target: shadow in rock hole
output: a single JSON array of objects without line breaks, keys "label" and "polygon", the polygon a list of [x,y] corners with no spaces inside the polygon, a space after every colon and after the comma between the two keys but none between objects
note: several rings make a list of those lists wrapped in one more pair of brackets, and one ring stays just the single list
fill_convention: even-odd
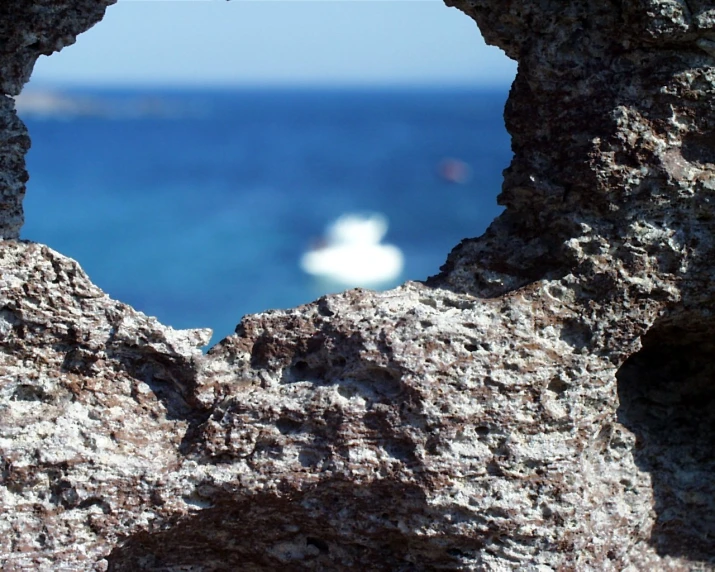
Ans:
[{"label": "shadow in rock hole", "polygon": [[460,568],[460,559],[482,547],[483,539],[452,536],[447,540],[416,533],[430,518],[423,492],[415,485],[376,482],[363,486],[334,480],[302,493],[284,491],[281,495],[259,495],[238,501],[224,493],[203,501],[213,506],[166,525],[157,532],[138,532],[114,549],[108,558],[110,572],[147,570],[158,571],[182,570],[209,571],[340,570],[413,571]]},{"label": "shadow in rock hole", "polygon": [[652,481],[656,518],[650,541],[659,554],[715,563],[715,336],[714,332],[694,334],[675,327],[655,328],[643,338],[643,349],[626,360],[617,375],[620,406],[618,411],[619,421],[636,434],[637,440],[635,459],[641,469],[650,473]]},{"label": "shadow in rock hole", "polygon": [[[200,426],[210,416],[211,411],[194,398],[196,383],[196,365],[193,361],[182,356],[171,356],[162,354],[154,350],[149,346],[135,346],[127,348],[112,335],[107,345],[107,356],[116,360],[121,368],[138,383],[144,383],[150,388],[156,399],[164,405],[167,419],[186,421],[188,425],[181,442],[180,451],[187,452]],[[136,386],[131,390],[136,399],[138,392]]]}]

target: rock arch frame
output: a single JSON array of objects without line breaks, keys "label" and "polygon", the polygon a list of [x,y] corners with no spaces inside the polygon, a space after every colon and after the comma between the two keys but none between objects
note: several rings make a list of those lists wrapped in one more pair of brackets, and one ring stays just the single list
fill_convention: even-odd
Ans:
[{"label": "rock arch frame", "polygon": [[715,4],[703,0],[575,1],[449,0],[477,21],[486,38],[520,63],[505,114],[515,153],[500,199],[507,209],[481,238],[464,240],[450,255],[440,274],[425,284],[411,283],[388,293],[347,292],[289,311],[246,316],[235,333],[201,357],[207,331],[174,331],[109,298],[91,284],[75,263],[43,246],[18,241],[25,174],[23,156],[30,142],[7,97],[19,93],[38,55],[59,49],[99,18],[109,2],[11,1],[0,7],[5,43],[0,50],[4,94],[2,103],[0,244],[0,456],[0,559],[4,569],[216,570],[329,569],[422,570],[688,569],[713,566],[712,443],[713,189],[712,130],[715,82]]}]

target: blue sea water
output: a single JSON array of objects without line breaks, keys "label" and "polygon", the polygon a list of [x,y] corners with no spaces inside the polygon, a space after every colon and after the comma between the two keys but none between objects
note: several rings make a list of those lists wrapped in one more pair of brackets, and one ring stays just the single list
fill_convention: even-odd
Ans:
[{"label": "blue sea water", "polygon": [[[480,235],[500,210],[495,201],[512,154],[501,114],[507,94],[505,90],[315,90],[167,91],[75,91],[68,94],[81,104],[69,114],[22,114],[32,136],[23,238],[41,242],[79,261],[92,280],[112,296],[177,328],[212,327],[215,341],[232,332],[243,314],[307,303],[325,292],[298,267],[299,257],[332,220],[347,212],[380,211],[391,221],[386,241],[400,246],[406,258],[402,280],[420,280],[437,273],[451,248],[464,238]],[[447,157],[468,163],[473,177],[459,185],[440,177],[440,163]]]}]

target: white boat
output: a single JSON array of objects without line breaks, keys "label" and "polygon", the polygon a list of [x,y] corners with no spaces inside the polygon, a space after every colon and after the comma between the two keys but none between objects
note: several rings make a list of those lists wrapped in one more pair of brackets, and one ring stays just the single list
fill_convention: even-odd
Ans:
[{"label": "white boat", "polygon": [[393,281],[399,277],[404,264],[402,252],[397,246],[380,243],[387,231],[388,225],[386,218],[379,214],[362,215],[348,214],[340,217],[329,226],[322,244],[310,250],[303,255],[300,262],[301,268],[310,275],[348,287],[364,286],[373,287]]}]

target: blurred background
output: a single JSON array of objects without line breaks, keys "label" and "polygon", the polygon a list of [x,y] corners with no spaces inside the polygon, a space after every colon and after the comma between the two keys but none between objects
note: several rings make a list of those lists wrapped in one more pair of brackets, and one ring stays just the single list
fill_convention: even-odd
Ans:
[{"label": "blurred background", "polygon": [[474,22],[438,0],[359,1],[118,1],[102,21],[59,54],[40,58],[31,81],[18,99],[18,109],[32,136],[23,238],[44,243],[79,261],[92,280],[112,296],[176,328],[213,327],[215,342],[232,332],[243,314],[304,304],[323,294],[358,285],[381,289],[436,274],[451,248],[464,238],[480,235],[500,210],[495,201],[511,154],[501,114],[516,67],[500,50],[485,45]]}]

